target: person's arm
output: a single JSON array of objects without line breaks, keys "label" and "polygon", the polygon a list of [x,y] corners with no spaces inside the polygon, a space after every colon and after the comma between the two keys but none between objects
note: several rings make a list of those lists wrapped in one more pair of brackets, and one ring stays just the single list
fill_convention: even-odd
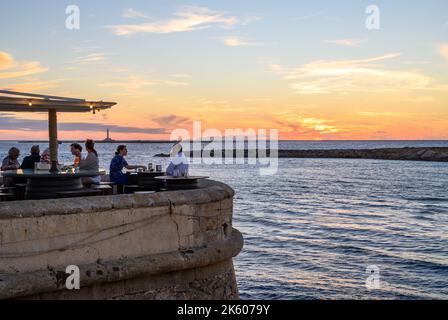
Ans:
[{"label": "person's arm", "polygon": [[129,170],[139,169],[140,168],[145,169],[146,167],[147,166],[139,165],[128,165],[124,167]]},{"label": "person's arm", "polygon": [[0,169],[1,171],[10,170],[16,170],[20,168],[20,165],[16,159],[16,162],[14,164],[10,164],[8,158],[7,158],[3,160],[2,165]]},{"label": "person's arm", "polygon": [[141,168],[144,169],[147,167],[140,165],[129,165],[125,159],[123,157],[123,166],[128,170],[132,170]]},{"label": "person's arm", "polygon": [[20,168],[20,166],[15,164],[14,165],[10,165],[4,166],[1,167],[1,171],[12,170],[16,170]]}]

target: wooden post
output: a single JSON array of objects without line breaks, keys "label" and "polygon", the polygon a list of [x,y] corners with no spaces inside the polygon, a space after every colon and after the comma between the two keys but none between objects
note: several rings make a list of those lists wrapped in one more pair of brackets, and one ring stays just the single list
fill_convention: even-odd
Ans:
[{"label": "wooden post", "polygon": [[58,148],[57,127],[57,114],[56,109],[49,109],[48,113],[49,117],[49,143],[50,151],[51,167],[50,172],[58,172],[57,164],[58,162]]}]

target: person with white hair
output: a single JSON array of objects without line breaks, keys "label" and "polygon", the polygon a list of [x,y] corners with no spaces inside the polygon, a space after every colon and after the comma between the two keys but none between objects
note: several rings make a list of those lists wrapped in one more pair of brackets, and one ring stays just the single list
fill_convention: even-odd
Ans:
[{"label": "person with white hair", "polygon": [[14,170],[16,170],[20,168],[20,164],[18,160],[18,159],[20,155],[20,151],[17,147],[13,147],[9,149],[8,154],[3,160],[1,166],[1,171]]},{"label": "person with white hair", "polygon": [[43,163],[51,164],[51,159],[50,148],[46,148],[43,152],[41,156],[40,162]]},{"label": "person with white hair", "polygon": [[169,165],[166,171],[166,175],[168,176],[177,177],[183,177],[188,176],[188,168],[189,170],[188,160],[183,152],[183,149],[181,144],[180,143],[176,143],[172,148],[170,152],[170,156],[171,160]]},{"label": "person with white hair", "polygon": [[[7,156],[3,159],[1,166],[0,171],[17,170],[21,167],[20,166],[18,159],[20,155],[20,151],[18,148],[12,147],[9,151]],[[17,179],[12,178],[8,177],[4,177],[3,180],[3,184],[7,187],[12,187],[17,183],[21,183],[24,181],[20,181]]]}]

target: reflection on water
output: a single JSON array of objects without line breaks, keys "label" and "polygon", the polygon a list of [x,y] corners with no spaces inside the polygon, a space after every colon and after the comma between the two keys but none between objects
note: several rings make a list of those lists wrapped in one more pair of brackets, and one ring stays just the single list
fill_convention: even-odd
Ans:
[{"label": "reflection on water", "polygon": [[[448,298],[448,164],[398,161],[323,159],[280,159],[278,176],[259,177],[255,168],[199,168],[195,170],[227,183],[236,189],[234,225],[243,232],[245,239],[244,251],[236,258],[236,268],[242,298],[261,299],[297,299],[442,298]],[[381,289],[373,291],[366,290],[365,283],[367,276],[365,268],[373,264],[380,268]]]}]

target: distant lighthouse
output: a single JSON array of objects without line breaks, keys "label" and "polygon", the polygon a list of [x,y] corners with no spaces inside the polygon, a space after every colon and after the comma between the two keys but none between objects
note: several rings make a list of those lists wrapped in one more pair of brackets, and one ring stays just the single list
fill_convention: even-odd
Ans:
[{"label": "distant lighthouse", "polygon": [[113,142],[114,140],[110,138],[110,135],[109,128],[107,128],[107,135],[105,139],[104,138],[103,142]]}]

